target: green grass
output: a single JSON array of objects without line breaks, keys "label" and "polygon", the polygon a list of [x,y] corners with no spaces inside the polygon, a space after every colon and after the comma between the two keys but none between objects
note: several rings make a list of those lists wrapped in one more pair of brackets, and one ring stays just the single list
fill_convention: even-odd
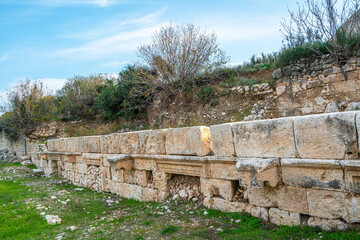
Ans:
[{"label": "green grass", "polygon": [[171,235],[178,231],[179,229],[179,227],[172,225],[168,225],[170,226],[165,226],[165,227],[160,230],[162,231],[160,231],[162,235]]},{"label": "green grass", "polygon": [[[0,181],[0,239],[53,239],[59,234],[64,234],[63,239],[187,239],[317,239],[322,235],[322,239],[359,239],[359,232],[354,231],[329,233],[316,228],[301,227],[276,226],[263,222],[256,218],[244,213],[227,213],[198,206],[194,203],[183,200],[169,201],[163,203],[141,202],[137,200],[121,198],[113,194],[97,192],[86,188],[82,191],[74,190],[78,187],[68,183],[63,179],[58,177],[46,178],[40,178],[34,175],[29,170],[29,175],[22,173],[18,175],[6,172],[4,168],[0,168],[0,177],[12,178],[12,181]],[[60,225],[48,225],[41,213],[57,215],[63,220]],[[114,199],[113,205],[106,204],[107,199]],[[79,229],[74,231],[68,230],[69,226],[75,226]],[[70,200],[65,205],[60,202]],[[43,206],[43,209],[36,209],[37,206]],[[56,196],[56,199],[51,199],[51,196]],[[205,210],[208,214],[204,215]]]}]

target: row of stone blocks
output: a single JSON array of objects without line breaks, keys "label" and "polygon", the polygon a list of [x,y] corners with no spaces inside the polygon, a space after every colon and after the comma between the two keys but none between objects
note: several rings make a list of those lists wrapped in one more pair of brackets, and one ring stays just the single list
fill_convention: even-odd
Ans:
[{"label": "row of stone blocks", "polygon": [[[137,199],[143,201],[163,201],[169,194],[169,183],[172,174],[195,176],[200,178],[201,190],[204,197],[204,206],[231,212],[246,212],[275,224],[294,225],[307,224],[311,226],[320,226],[327,230],[343,230],[354,227],[360,223],[360,160],[328,160],[264,158],[206,157],[182,156],[163,156],[127,155],[83,153],[49,153],[40,154],[43,168],[50,173],[55,172],[77,184],[99,190],[116,193],[123,197]],[[242,197],[234,199],[238,190],[242,191]]]},{"label": "row of stone blocks", "polygon": [[99,136],[53,139],[48,141],[48,151],[65,152],[79,152],[111,154],[179,155],[200,156],[214,155],[219,156],[233,156],[249,158],[267,158],[271,157],[286,158],[325,159],[358,159],[359,151],[358,128],[360,128],[360,111],[326,114],[245,122],[230,123],[205,127],[194,127],[121,133]]}]

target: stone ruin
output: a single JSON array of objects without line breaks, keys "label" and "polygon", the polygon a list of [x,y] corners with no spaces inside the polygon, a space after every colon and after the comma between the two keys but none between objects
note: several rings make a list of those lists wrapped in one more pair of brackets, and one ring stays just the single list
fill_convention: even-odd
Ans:
[{"label": "stone ruin", "polygon": [[48,151],[39,153],[33,160],[47,175],[56,174],[71,180],[75,184],[96,190],[115,193],[123,197],[137,199],[141,201],[163,201],[170,196],[174,199],[183,198],[192,201],[200,201],[207,207],[229,212],[244,212],[278,225],[300,225],[319,226],[326,230],[344,230],[358,228],[360,223],[360,170],[359,145],[360,111],[346,112],[223,124],[206,127],[194,127],[121,133],[99,136],[53,139],[48,141]]}]

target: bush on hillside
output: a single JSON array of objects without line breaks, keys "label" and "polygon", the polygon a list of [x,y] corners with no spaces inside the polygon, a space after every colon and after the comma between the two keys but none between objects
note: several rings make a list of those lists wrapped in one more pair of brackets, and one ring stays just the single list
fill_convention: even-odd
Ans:
[{"label": "bush on hillside", "polygon": [[80,76],[76,76],[67,80],[65,84],[61,89],[57,91],[56,96],[58,101],[58,105],[59,117],[63,119],[91,119],[95,117],[97,113],[94,107],[95,102],[97,95],[101,92],[102,86],[104,82],[104,78],[98,75],[94,75],[88,77]]},{"label": "bush on hillside", "polygon": [[[135,66],[129,66],[121,72],[119,81],[115,82],[111,80],[106,81],[106,82],[102,87],[101,93],[97,96],[96,101],[95,109],[101,114],[104,119],[109,119],[114,120],[119,117],[123,117],[130,119],[138,117],[145,113],[147,105],[149,104],[151,98],[150,91],[147,91],[147,84],[142,84],[142,81],[137,81],[139,77],[143,77],[142,74],[146,71],[143,69],[141,69]],[[146,73],[150,75],[150,71]]]}]

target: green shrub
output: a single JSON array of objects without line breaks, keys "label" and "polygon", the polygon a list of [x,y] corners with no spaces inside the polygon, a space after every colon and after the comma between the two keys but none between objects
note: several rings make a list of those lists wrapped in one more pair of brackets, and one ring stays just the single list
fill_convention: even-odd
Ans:
[{"label": "green shrub", "polygon": [[86,77],[82,76],[76,76],[72,78],[68,79],[63,88],[57,91],[56,96],[58,100],[58,105],[59,115],[64,119],[90,119],[94,118],[97,113],[94,107],[95,101],[97,96],[100,92],[102,88],[102,84],[105,82],[104,78],[98,75]]},{"label": "green shrub", "polygon": [[200,88],[197,93],[197,97],[199,98],[201,102],[205,104],[205,103],[209,103],[211,100],[215,99],[217,95],[217,89],[210,85],[207,85]]},{"label": "green shrub", "polygon": [[95,107],[101,114],[104,119],[109,119],[113,120],[119,117],[124,117],[130,119],[138,117],[142,115],[146,112],[146,107],[148,106],[149,100],[151,97],[146,90],[147,87],[146,84],[138,84],[137,80],[134,76],[141,74],[135,66],[128,66],[125,70],[120,73],[120,78],[119,82],[115,83],[114,81],[108,80],[103,86],[101,92],[97,97]]},{"label": "green shrub", "polygon": [[[325,54],[328,53],[328,52],[325,46],[319,42],[315,42],[307,45],[303,45],[294,47],[284,48],[279,55],[276,62],[276,65],[281,67],[289,65],[292,62],[294,62],[303,58],[307,59],[312,58],[319,57],[319,55],[320,54]],[[318,52],[319,54],[316,54],[314,51]]]}]

